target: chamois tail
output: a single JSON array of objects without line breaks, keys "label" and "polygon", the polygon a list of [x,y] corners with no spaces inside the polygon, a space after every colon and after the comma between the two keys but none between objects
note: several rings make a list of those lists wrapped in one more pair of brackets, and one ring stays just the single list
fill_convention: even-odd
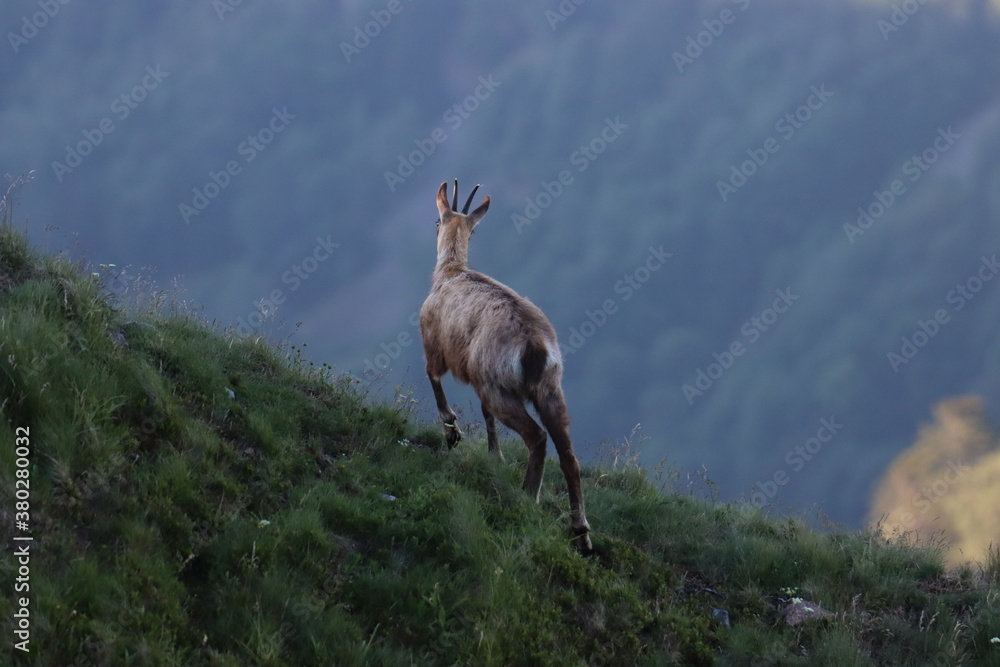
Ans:
[{"label": "chamois tail", "polygon": [[521,360],[524,382],[528,387],[533,386],[538,384],[544,373],[548,363],[548,350],[544,344],[540,344],[533,339],[529,339],[522,353]]}]

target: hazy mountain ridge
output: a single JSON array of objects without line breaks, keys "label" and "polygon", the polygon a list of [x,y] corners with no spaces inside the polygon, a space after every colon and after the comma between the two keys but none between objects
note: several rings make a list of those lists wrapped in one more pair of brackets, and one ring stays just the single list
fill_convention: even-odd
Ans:
[{"label": "hazy mountain ridge", "polygon": [[[770,501],[793,506],[821,503],[836,518],[859,522],[866,513],[872,484],[939,398],[973,392],[996,404],[995,290],[983,289],[912,361],[894,371],[885,357],[946,301],[948,291],[974,273],[982,255],[996,250],[997,128],[988,120],[996,105],[997,21],[952,5],[924,4],[896,31],[883,34],[878,21],[891,20],[892,3],[705,2],[676,7],[608,7],[587,3],[554,25],[547,17],[559,4],[447,9],[408,3],[348,61],[342,50],[384,5],[241,7],[221,17],[206,3],[184,2],[147,17],[140,9],[66,6],[12,58],[1,80],[0,125],[9,131],[0,158],[7,171],[38,170],[23,204],[32,225],[72,225],[37,237],[52,248],[71,244],[74,232],[93,261],[154,265],[163,282],[181,274],[192,298],[228,322],[251,317],[258,302],[281,290],[277,321],[304,322],[299,334],[316,356],[356,374],[385,353],[394,385],[402,375],[424,395],[419,343],[409,318],[423,300],[433,259],[433,190],[446,177],[483,183],[495,204],[473,241],[472,264],[530,296],[550,315],[564,344],[609,297],[618,307],[567,360],[566,382],[576,439],[585,457],[603,439],[618,439],[642,422],[650,461],[664,455],[689,470],[705,463],[727,496],[748,495],[780,471],[791,476]],[[50,166],[107,115],[117,124],[72,173],[58,181]],[[785,459],[832,416],[845,426],[808,465],[794,472]],[[189,224],[178,213],[232,159],[243,169]],[[661,244],[673,256],[627,301],[613,288]],[[907,188],[853,244],[844,229],[898,178]],[[949,127],[961,137],[913,183],[903,165]],[[439,127],[448,137],[392,192],[384,178]],[[110,106],[139,83],[150,65],[171,73],[123,120]],[[801,297],[752,344],[740,330],[772,304],[778,289]],[[737,341],[747,349],[691,404],[682,391]],[[265,128],[276,106],[296,117],[249,163],[237,148]],[[341,246],[293,291],[281,276],[308,258],[326,235]],[[574,179],[531,224],[518,229],[513,221],[565,169]],[[609,117],[627,125],[582,172],[572,155],[596,140]],[[482,76],[500,83],[458,126],[448,110],[474,96]],[[763,149],[768,156],[724,202],[718,187]],[[18,26],[26,9],[11,5],[0,24]],[[833,94],[808,108],[814,86]],[[808,121],[786,120],[805,105]]]}]

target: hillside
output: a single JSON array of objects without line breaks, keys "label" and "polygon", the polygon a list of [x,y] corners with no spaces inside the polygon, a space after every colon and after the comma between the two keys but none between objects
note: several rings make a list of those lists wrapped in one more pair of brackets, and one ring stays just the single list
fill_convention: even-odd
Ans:
[{"label": "hillside", "polygon": [[980,568],[946,572],[939,549],[887,540],[870,532],[813,531],[798,517],[770,517],[757,508],[696,498],[683,492],[665,467],[643,471],[628,443],[585,466],[584,483],[597,555],[583,559],[570,546],[559,467],[548,469],[540,504],[530,502],[519,489],[525,451],[518,441],[505,444],[506,464],[491,460],[477,434],[453,451],[442,451],[438,427],[413,420],[407,392],[397,390],[395,404],[376,404],[328,367],[305,362],[300,349],[232,335],[188,313],[168,296],[122,282],[116,267],[100,267],[96,274],[67,259],[35,253],[7,218],[0,234],[0,479],[3,664],[29,665],[321,665],[989,665],[1000,661],[1000,564],[995,558]]}]

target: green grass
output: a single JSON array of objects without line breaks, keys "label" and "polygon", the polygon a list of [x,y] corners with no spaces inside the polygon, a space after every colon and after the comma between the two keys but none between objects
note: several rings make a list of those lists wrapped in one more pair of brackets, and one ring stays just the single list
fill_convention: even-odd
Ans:
[{"label": "green grass", "polygon": [[[128,308],[106,294],[101,281],[64,258],[40,256],[7,224],[0,232],[0,517],[8,555],[13,547],[14,428],[30,427],[31,653],[13,650],[15,559],[0,557],[3,664],[60,665],[959,665],[1000,665],[998,556],[977,571],[946,572],[938,549],[888,540],[870,532],[815,531],[800,517],[770,517],[749,506],[708,501],[657,486],[643,470],[621,457],[584,467],[584,486],[597,554],[584,559],[571,547],[564,487],[558,465],[548,465],[540,504],[533,503],[519,490],[526,454],[520,442],[505,443],[506,464],[493,460],[475,437],[448,452],[436,424],[419,423],[406,409],[369,402],[350,380],[305,363],[298,351],[226,334],[168,308]],[[782,611],[794,596],[815,602],[833,615],[796,626],[787,625]],[[720,622],[718,609],[727,612],[731,628]]]}]

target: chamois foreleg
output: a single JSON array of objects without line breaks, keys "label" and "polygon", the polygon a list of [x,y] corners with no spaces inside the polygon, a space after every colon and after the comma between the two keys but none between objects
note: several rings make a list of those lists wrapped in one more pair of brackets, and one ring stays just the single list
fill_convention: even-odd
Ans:
[{"label": "chamois foreleg", "polygon": [[448,403],[441,382],[441,378],[442,374],[436,374],[428,363],[427,374],[432,387],[440,417],[444,425],[444,435],[449,448],[454,448],[463,437],[463,434],[457,424],[457,416]]}]

